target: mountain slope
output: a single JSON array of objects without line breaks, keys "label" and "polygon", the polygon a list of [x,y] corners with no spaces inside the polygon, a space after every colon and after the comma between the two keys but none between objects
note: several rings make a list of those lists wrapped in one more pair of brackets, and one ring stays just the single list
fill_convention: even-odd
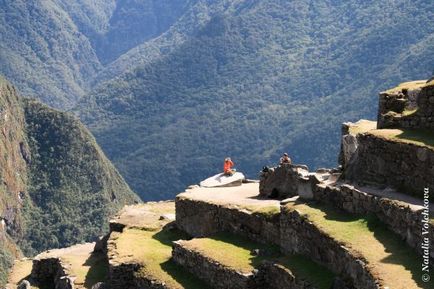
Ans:
[{"label": "mountain slope", "polygon": [[253,178],[263,165],[275,162],[281,151],[289,151],[295,161],[315,166],[332,165],[336,163],[339,124],[344,121],[375,116],[376,93],[397,82],[407,79],[428,78],[434,66],[434,56],[431,48],[434,29],[431,19],[434,5],[431,1],[421,0],[410,3],[404,0],[391,2],[327,1],[304,2],[259,0],[251,1],[197,1],[169,31],[122,56],[100,75],[101,80],[109,80],[83,99],[77,109],[81,117],[90,127],[108,155],[115,163],[134,190],[142,193],[142,197],[157,199],[170,197],[185,186],[220,170],[222,159],[227,155],[233,156],[239,167]]},{"label": "mountain slope", "polygon": [[52,1],[33,0],[29,1],[20,0],[14,1],[1,0],[0,5],[0,61],[1,73],[13,81],[24,95],[37,97],[46,103],[56,107],[70,107],[87,89],[86,80],[94,75],[99,68],[100,64],[94,52],[88,39],[80,33],[68,14]]},{"label": "mountain slope", "polygon": [[108,1],[70,0],[51,0],[11,1],[1,0],[0,5],[0,72],[13,82],[24,95],[37,98],[56,108],[69,109],[89,90],[92,80],[103,67],[101,63],[107,64],[142,42],[158,36],[169,28],[183,13],[189,1],[185,0],[112,0]]},{"label": "mountain slope", "polygon": [[0,232],[0,286],[5,284],[7,277],[7,270],[12,266],[14,259],[22,256],[17,246],[11,239],[10,235],[15,235],[19,238],[22,233],[22,220],[21,216],[18,212],[21,206],[20,199],[20,193],[26,191],[27,173],[26,162],[22,154],[26,152],[28,148],[24,131],[25,125],[24,113],[16,96],[15,89],[0,78],[0,175],[1,179],[0,186],[0,217],[1,221]]},{"label": "mountain slope", "polygon": [[[2,180],[0,187],[0,213],[2,224],[0,231],[0,252],[0,263],[7,267],[12,259],[21,253],[16,244],[28,255],[47,249],[66,246],[84,241],[90,241],[103,234],[108,228],[108,218],[125,205],[140,201],[138,197],[133,193],[123,179],[102,152],[89,132],[77,119],[72,116],[52,109],[35,101],[19,99],[15,90],[8,82],[0,77],[0,132],[2,136],[0,140],[0,176]],[[4,276],[0,276],[0,281],[4,281]],[[2,273],[7,268],[1,267]]]}]

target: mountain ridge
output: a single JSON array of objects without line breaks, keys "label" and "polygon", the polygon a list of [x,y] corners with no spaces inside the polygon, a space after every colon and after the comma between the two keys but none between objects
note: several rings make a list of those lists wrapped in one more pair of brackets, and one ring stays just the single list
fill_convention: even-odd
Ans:
[{"label": "mountain ridge", "polygon": [[[302,161],[313,167],[333,166],[336,162],[340,122],[375,117],[376,93],[406,79],[426,78],[434,66],[434,53],[429,49],[434,29],[429,23],[430,5],[427,1],[359,4],[355,2],[323,1],[314,3],[272,2],[263,0],[248,4],[241,1],[218,1],[211,4],[199,0],[189,12],[204,16],[204,24],[187,25],[189,17],[183,18],[159,38],[150,41],[122,56],[112,64],[121,70],[126,67],[126,71],[98,86],[80,101],[75,110],[95,134],[104,149],[136,191],[147,197],[154,194],[155,199],[167,198],[191,183],[196,183],[220,170],[221,160],[230,154],[238,164],[238,168],[254,179],[258,173],[255,168],[275,162],[283,151],[289,151],[295,161]],[[161,195],[162,178],[170,178],[171,183],[162,185],[172,192]],[[185,23],[187,34],[176,33]],[[420,13],[418,18],[402,21],[415,13]],[[203,172],[200,176],[195,175],[195,171]],[[159,50],[165,48],[163,57]]]},{"label": "mountain ridge", "polygon": [[30,256],[47,249],[67,246],[84,241],[93,241],[108,230],[108,219],[125,205],[140,202],[139,198],[132,191],[98,146],[94,138],[79,120],[72,115],[52,109],[34,100],[19,98],[16,89],[8,82],[0,76],[0,129],[2,136],[0,143],[0,150],[2,157],[0,161],[0,177],[2,181],[0,187],[0,284],[4,284],[13,259],[17,259],[24,255]]}]

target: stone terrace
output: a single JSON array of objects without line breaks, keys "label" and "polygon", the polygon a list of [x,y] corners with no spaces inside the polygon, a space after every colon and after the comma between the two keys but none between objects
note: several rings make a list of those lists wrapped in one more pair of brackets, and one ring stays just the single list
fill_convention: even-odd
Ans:
[{"label": "stone terrace", "polygon": [[247,237],[258,242],[264,243],[278,244],[279,236],[279,222],[280,202],[277,200],[266,200],[259,197],[259,183],[249,183],[238,187],[222,188],[205,188],[195,187],[184,193],[178,195],[176,199],[176,218],[177,226],[182,230],[195,237],[208,236],[219,232],[224,231]]},{"label": "stone terrace", "polygon": [[209,238],[200,238],[187,241],[181,241],[175,242],[172,254],[175,261],[206,282],[222,289],[229,288],[235,289],[252,288],[309,288],[330,289],[335,276],[325,268],[316,264],[307,258],[299,255],[295,255],[283,257],[276,246],[259,244],[238,236],[227,234],[218,234]]},{"label": "stone terrace", "polygon": [[187,238],[186,234],[176,229],[171,222],[175,212],[175,202],[157,202],[125,207],[111,222],[112,231],[107,243],[107,251],[109,262],[109,275],[108,282],[112,289],[144,288],[173,289],[187,288],[192,289],[207,289],[207,285],[203,283],[171,260],[172,242],[177,240]]},{"label": "stone terrace", "polygon": [[282,251],[288,254],[296,253],[305,255],[317,262],[326,266],[346,280],[351,280],[356,289],[383,288],[387,287],[400,289],[421,288],[428,285],[420,282],[420,259],[412,249],[375,216],[367,216],[350,214],[330,206],[300,200],[296,198],[282,202],[282,211],[274,210],[280,203],[275,200],[264,200],[258,197],[259,191],[257,184],[247,184],[240,187],[231,188],[209,189],[195,188],[179,195],[176,201],[177,223],[180,228],[195,236],[212,236],[221,232],[227,232],[265,243],[278,245]]},{"label": "stone terrace", "polygon": [[94,251],[95,243],[85,243],[87,244],[76,245],[68,248],[51,250],[40,254],[33,259],[25,259],[16,261],[9,277],[7,289],[15,289],[24,280],[29,280],[32,288],[50,288],[54,286],[59,289],[89,289],[97,283],[105,280],[107,276],[106,256],[100,251]]},{"label": "stone terrace", "polygon": [[422,198],[426,187],[434,188],[434,179],[433,175],[434,161],[434,132],[399,129],[372,129],[372,126],[375,122],[364,121],[356,123],[346,123],[343,127],[343,131],[340,162],[344,170],[343,174],[346,179],[355,182],[366,185],[389,186],[394,188],[402,193],[408,194]]}]

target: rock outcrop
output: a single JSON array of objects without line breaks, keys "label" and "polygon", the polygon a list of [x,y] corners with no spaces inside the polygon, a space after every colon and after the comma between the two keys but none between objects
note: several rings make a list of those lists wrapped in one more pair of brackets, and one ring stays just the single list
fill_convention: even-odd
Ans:
[{"label": "rock outcrop", "polygon": [[260,184],[260,188],[259,188],[261,196],[266,197],[273,198],[282,199],[298,195],[299,186],[298,188],[299,181],[298,180],[306,176],[309,172],[308,167],[303,165],[283,164],[279,166],[274,168],[269,168],[261,172]]}]

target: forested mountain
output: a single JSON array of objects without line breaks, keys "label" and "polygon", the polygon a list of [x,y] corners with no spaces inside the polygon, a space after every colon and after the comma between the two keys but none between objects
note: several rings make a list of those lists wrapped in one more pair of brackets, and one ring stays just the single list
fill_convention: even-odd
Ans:
[{"label": "forested mountain", "polygon": [[91,134],[76,118],[71,115],[51,109],[37,101],[18,98],[15,88],[2,78],[0,78],[0,176],[1,180],[0,187],[0,286],[4,285],[8,269],[15,258],[21,256],[21,250],[28,256],[47,249],[62,247],[85,241],[90,241],[103,234],[108,228],[108,219],[124,205],[140,201],[138,197],[133,193],[120,175],[102,152]]},{"label": "forested mountain", "polygon": [[338,150],[339,124],[343,121],[374,117],[378,91],[408,79],[428,78],[434,67],[434,24],[431,20],[434,12],[434,2],[425,0],[411,1],[279,1],[258,0],[254,1],[198,1],[163,35],[131,50],[100,72],[100,79],[113,79],[101,85],[81,100],[78,110],[83,120],[88,124],[102,146],[133,188],[147,199],[168,198],[186,186],[220,170],[222,159],[228,155],[233,157],[239,169],[254,178],[262,165],[274,163],[281,152],[288,151],[297,163],[306,163],[313,167],[335,165]]},{"label": "forested mountain", "polygon": [[374,117],[378,91],[402,81],[429,78],[434,69],[434,2],[427,0],[350,1],[336,0],[300,1],[244,0],[46,0],[16,1],[1,1],[2,38],[0,60],[2,73],[9,77],[26,96],[34,96],[56,107],[75,111],[96,135],[97,140],[134,190],[145,199],[169,198],[186,186],[220,170],[222,159],[229,154],[236,161],[238,168],[254,178],[262,165],[274,163],[281,152],[288,151],[296,162],[308,164],[313,167],[335,165],[340,125],[343,121]]},{"label": "forested mountain", "polygon": [[14,1],[0,0],[0,61],[1,73],[14,82],[25,95],[35,97],[52,106],[63,109],[69,108],[90,89],[92,80],[103,67],[100,63],[109,63],[135,46],[166,31],[186,8],[187,0],[97,0],[20,0]]},{"label": "forested mountain", "polygon": [[80,33],[68,14],[52,1],[32,0],[0,0],[0,72],[16,84],[24,95],[37,97],[44,102],[53,106],[62,108],[70,107],[88,90],[87,79],[91,78],[100,68],[98,59],[88,39]]}]

